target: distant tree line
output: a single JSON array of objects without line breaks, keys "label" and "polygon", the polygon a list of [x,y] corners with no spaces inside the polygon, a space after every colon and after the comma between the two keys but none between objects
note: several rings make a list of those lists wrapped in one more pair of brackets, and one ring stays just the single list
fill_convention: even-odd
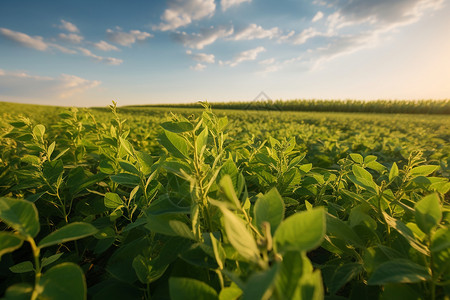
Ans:
[{"label": "distant tree line", "polygon": [[[210,103],[213,109],[255,110],[303,111],[330,112],[349,112],[372,113],[395,113],[422,114],[450,114],[450,99],[442,100],[374,100],[370,101],[358,100],[305,100],[300,99],[296,100],[262,100],[246,102],[216,102]],[[191,108],[198,107],[198,103],[190,103],[188,104],[164,104],[136,106],[127,106],[130,107],[168,107]]]}]

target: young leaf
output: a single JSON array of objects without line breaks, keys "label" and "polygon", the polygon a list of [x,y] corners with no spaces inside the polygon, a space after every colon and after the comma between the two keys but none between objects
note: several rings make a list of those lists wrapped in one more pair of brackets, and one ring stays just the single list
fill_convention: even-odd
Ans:
[{"label": "young leaf", "polygon": [[426,268],[411,261],[406,259],[396,259],[384,263],[379,266],[374,272],[368,282],[369,285],[383,285],[389,283],[414,283],[428,280],[432,279],[428,272],[427,268]]},{"label": "young leaf", "polygon": [[87,293],[84,275],[82,270],[78,265],[71,263],[62,263],[50,269],[40,278],[38,286],[37,286],[39,293],[38,299],[54,299],[77,300],[82,300],[86,299],[86,293]]},{"label": "young leaf", "polygon": [[173,300],[200,300],[198,299],[207,300],[217,300],[219,299],[216,291],[211,287],[205,283],[196,279],[175,277],[171,277],[169,280],[169,284],[170,298]]},{"label": "young leaf", "polygon": [[438,225],[442,217],[442,213],[439,199],[436,194],[432,194],[425,197],[419,201],[415,205],[415,214],[416,222],[418,226],[424,233],[429,234],[432,228]]},{"label": "young leaf", "polygon": [[353,161],[357,163],[362,164],[364,163],[364,161],[363,157],[359,154],[355,153],[351,153],[350,156]]},{"label": "young leaf", "polygon": [[249,231],[246,226],[243,220],[238,217],[229,210],[223,206],[219,206],[223,214],[224,218],[225,231],[227,236],[229,240],[232,245],[241,256],[248,260],[255,262],[259,261],[260,254],[257,245],[253,236]]},{"label": "young leaf", "polygon": [[48,257],[44,257],[41,262],[41,267],[44,267],[49,265],[57,261],[64,253],[58,253]]},{"label": "young leaf", "polygon": [[144,152],[139,151],[135,151],[136,157],[139,163],[140,169],[140,171],[145,175],[149,175],[152,171],[153,160],[150,154],[148,154]]},{"label": "young leaf", "polygon": [[438,165],[422,165],[424,166],[419,166],[412,169],[411,170],[411,175],[416,176],[427,176],[434,172],[440,168]]},{"label": "young leaf", "polygon": [[70,241],[79,239],[95,234],[98,230],[92,225],[88,223],[78,222],[73,222],[51,233],[47,236],[41,240],[38,246],[42,248]]},{"label": "young leaf", "polygon": [[284,202],[282,198],[276,189],[277,188],[272,188],[269,192],[262,196],[258,198],[255,204],[254,209],[255,223],[261,231],[262,227],[261,226],[263,222],[270,222],[271,227],[272,236],[284,217]]},{"label": "young leaf", "polygon": [[394,162],[392,165],[389,175],[389,180],[391,181],[400,174],[399,173],[399,172],[397,164]]},{"label": "young leaf", "polygon": [[124,204],[122,200],[118,194],[109,192],[105,194],[104,201],[105,206],[108,208],[116,209],[118,207]]},{"label": "young leaf", "polygon": [[3,231],[4,232],[0,232],[0,260],[2,256],[2,255],[12,252],[22,246],[23,240],[17,235],[11,232],[7,232]]},{"label": "young leaf", "polygon": [[202,151],[203,146],[207,144],[208,138],[208,129],[206,126],[201,133],[198,136],[196,140],[196,147],[198,152],[200,153],[201,149]]},{"label": "young leaf", "polygon": [[322,208],[315,208],[309,211],[305,211],[292,215],[281,223],[275,233],[274,237],[274,241],[277,251],[281,252],[294,251],[308,251],[320,246],[324,237],[326,229],[326,223],[325,210]]},{"label": "young leaf", "polygon": [[11,272],[16,273],[24,273],[33,271],[34,269],[33,265],[31,261],[26,261],[19,263],[9,268]]},{"label": "young leaf", "polygon": [[22,235],[26,237],[35,237],[40,229],[40,225],[38,216],[38,212],[34,204],[28,201],[24,200],[0,197],[0,219],[7,224],[16,230]]}]

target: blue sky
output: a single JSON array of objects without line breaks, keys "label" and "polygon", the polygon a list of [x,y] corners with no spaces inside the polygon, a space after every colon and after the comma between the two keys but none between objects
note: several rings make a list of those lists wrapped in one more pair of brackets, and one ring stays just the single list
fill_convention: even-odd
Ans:
[{"label": "blue sky", "polygon": [[309,1],[237,0],[95,1],[24,1],[0,1],[0,101],[76,106],[108,105],[113,99],[121,105],[133,104],[194,102],[199,100],[218,101],[251,100],[262,91],[274,99],[450,99],[450,13],[449,0],[315,0]]}]

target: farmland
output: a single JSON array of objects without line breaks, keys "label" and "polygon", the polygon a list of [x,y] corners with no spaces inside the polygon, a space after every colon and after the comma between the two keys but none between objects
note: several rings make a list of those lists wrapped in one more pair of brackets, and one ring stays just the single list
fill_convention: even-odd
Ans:
[{"label": "farmland", "polygon": [[443,299],[450,294],[450,119],[447,115],[308,112],[265,110],[212,109],[208,104],[185,107],[116,107],[88,109],[36,106],[0,103],[0,298],[9,299],[207,299]]}]

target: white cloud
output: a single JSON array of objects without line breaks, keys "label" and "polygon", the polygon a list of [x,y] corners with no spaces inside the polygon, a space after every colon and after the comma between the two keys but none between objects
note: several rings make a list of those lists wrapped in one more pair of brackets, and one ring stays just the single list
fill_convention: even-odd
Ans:
[{"label": "white cloud", "polygon": [[304,30],[300,33],[296,35],[292,36],[291,40],[294,44],[299,45],[303,44],[308,40],[317,36],[319,36],[324,35],[324,34],[311,27]]},{"label": "white cloud", "polygon": [[44,51],[48,49],[48,45],[44,42],[42,37],[40,36],[36,36],[32,37],[24,33],[19,32],[10,30],[11,29],[4,28],[0,28],[0,34],[9,39],[23,46],[37,50],[42,51]]},{"label": "white cloud", "polygon": [[58,36],[62,39],[70,42],[76,44],[78,44],[82,42],[84,38],[83,36],[76,34],[73,33],[69,34],[60,33]]},{"label": "white cloud", "polygon": [[115,46],[110,44],[105,41],[101,40],[102,41],[93,44],[96,49],[104,51],[119,51],[119,49]]},{"label": "white cloud", "polygon": [[173,33],[173,36],[176,41],[182,43],[184,46],[195,49],[202,49],[206,46],[214,43],[217,39],[229,36],[233,34],[233,28],[228,29],[223,27],[219,27],[215,28],[211,26],[210,28],[201,30],[200,33],[196,33],[188,34],[184,32],[179,32]]},{"label": "white cloud", "polygon": [[439,9],[445,0],[398,0],[394,1],[388,0],[380,0],[376,1],[368,0],[356,0],[358,1],[341,2],[343,1],[335,2],[335,6],[337,10],[329,19],[330,27],[337,29],[347,26],[363,23],[368,23],[373,25],[377,28],[391,28],[413,23],[419,20],[425,11],[429,9]]},{"label": "white cloud", "polygon": [[251,2],[251,0],[221,0],[221,7],[223,11],[225,11],[229,8],[233,6],[236,6],[241,4],[245,2]]},{"label": "white cloud", "polygon": [[61,20],[61,24],[56,26],[59,28],[73,33],[78,33],[79,31],[79,30],[75,24],[74,26],[74,24],[64,20]]},{"label": "white cloud", "polygon": [[278,27],[274,27],[270,29],[265,29],[262,27],[256,24],[250,24],[249,26],[241,30],[236,32],[231,38],[233,40],[244,40],[263,39],[265,38],[272,39],[280,35],[281,31]]},{"label": "white cloud", "polygon": [[130,46],[136,42],[139,41],[143,41],[149,38],[153,37],[153,35],[147,32],[143,32],[138,30],[130,30],[128,33],[123,31],[120,27],[116,27],[116,31],[115,31],[111,29],[107,29],[107,35],[110,41],[111,41],[120,45],[125,46]]},{"label": "white cloud", "polygon": [[101,84],[101,82],[97,80],[89,80],[74,75],[62,74],[57,77],[42,76],[36,75],[31,75],[26,72],[8,71],[3,71],[3,73],[0,77],[0,94],[1,96],[36,99],[37,97],[41,98],[50,98],[54,97],[62,99],[67,98],[75,94],[78,94],[90,89],[94,88]]},{"label": "white cloud", "polygon": [[319,13],[318,11],[314,17],[313,16],[312,22],[316,22],[322,19],[324,15],[320,10]]},{"label": "white cloud", "polygon": [[230,65],[228,66],[234,67],[241,63],[245,61],[249,61],[256,60],[257,56],[262,52],[264,52],[267,50],[263,47],[261,46],[256,48],[245,51],[242,52],[235,56],[232,60],[225,62],[225,64]]},{"label": "white cloud", "polygon": [[192,51],[191,50],[187,50],[186,53],[187,54],[193,59],[197,61],[205,63],[209,63],[211,64],[215,62],[215,57],[213,54],[199,53],[192,53]]},{"label": "white cloud", "polygon": [[174,30],[180,27],[186,26],[194,21],[213,16],[215,11],[216,5],[214,0],[169,0],[169,4],[167,9],[166,9],[161,17],[162,22],[157,26],[153,26],[153,30],[159,30],[163,31]]},{"label": "white cloud", "polygon": [[81,48],[78,48],[82,54],[88,57],[90,57],[99,62],[105,63],[111,65],[119,65],[123,63],[123,60],[111,57],[104,57],[93,54],[90,50],[83,48],[79,47]]},{"label": "white cloud", "polygon": [[270,65],[275,63],[275,58],[271,58],[269,59],[263,60],[259,62],[259,64],[264,65]]},{"label": "white cloud", "polygon": [[190,68],[191,70],[200,71],[204,70],[206,67],[206,65],[199,63],[194,66],[191,66]]},{"label": "white cloud", "polygon": [[56,44],[51,43],[47,45],[49,46],[60,51],[61,52],[67,54],[75,54],[78,52],[76,51],[75,50],[64,47],[57,44]]}]

